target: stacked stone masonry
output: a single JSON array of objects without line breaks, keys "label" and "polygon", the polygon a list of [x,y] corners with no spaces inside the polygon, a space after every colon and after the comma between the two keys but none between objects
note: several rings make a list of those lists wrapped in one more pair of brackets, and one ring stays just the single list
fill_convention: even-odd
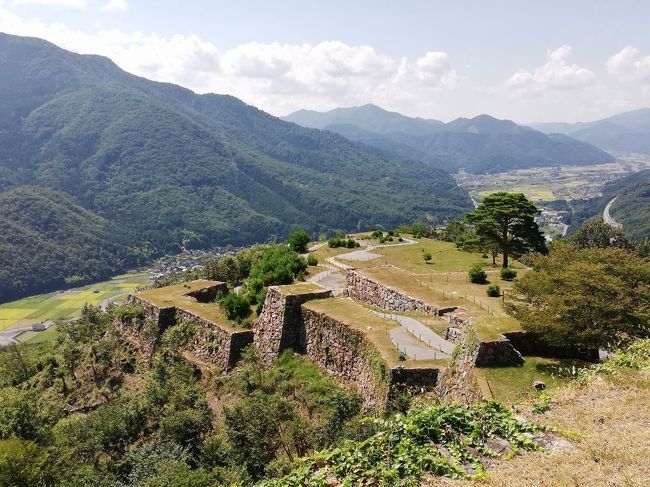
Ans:
[{"label": "stacked stone masonry", "polygon": [[[213,363],[225,373],[232,368],[240,357],[243,349],[254,341],[254,334],[252,330],[234,330],[220,325],[204,318],[198,313],[184,308],[182,302],[169,306],[160,307],[139,295],[130,295],[126,303],[142,308],[144,312],[144,324],[137,332],[122,325],[122,330],[138,339],[149,356],[153,351],[158,340],[166,329],[184,321],[195,323],[200,331],[188,348],[191,353]],[[184,297],[200,303],[212,302],[218,294],[227,292],[227,287],[225,283],[215,282],[203,288],[187,293]]]},{"label": "stacked stone masonry", "polygon": [[402,291],[390,287],[365,276],[359,270],[349,269],[346,275],[346,292],[347,296],[355,300],[375,306],[387,310],[400,312],[415,311],[437,316],[439,316],[455,309],[455,307],[442,308],[433,306],[424,302],[420,299],[408,295]]}]

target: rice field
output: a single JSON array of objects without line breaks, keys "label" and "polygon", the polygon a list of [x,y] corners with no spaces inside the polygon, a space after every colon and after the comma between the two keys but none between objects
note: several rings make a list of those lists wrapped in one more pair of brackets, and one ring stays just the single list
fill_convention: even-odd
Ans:
[{"label": "rice field", "polygon": [[0,330],[28,326],[50,320],[65,319],[72,318],[78,315],[85,304],[97,305],[105,300],[134,291],[149,282],[148,275],[140,273],[130,273],[118,276],[106,281],[73,289],[24,298],[16,301],[0,304]]}]

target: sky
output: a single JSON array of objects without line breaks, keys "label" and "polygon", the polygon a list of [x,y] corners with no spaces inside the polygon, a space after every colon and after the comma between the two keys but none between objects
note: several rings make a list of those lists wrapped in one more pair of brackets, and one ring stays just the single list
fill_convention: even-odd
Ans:
[{"label": "sky", "polygon": [[211,0],[0,0],[0,32],[39,37],[78,53],[106,55],[126,71],[158,81],[174,82],[200,93],[227,93],[280,117],[300,109],[324,110],[370,103],[411,116],[449,120],[486,113],[520,122],[589,121],[624,111],[650,106],[650,0],[546,0],[542,2],[506,0],[344,0]]}]

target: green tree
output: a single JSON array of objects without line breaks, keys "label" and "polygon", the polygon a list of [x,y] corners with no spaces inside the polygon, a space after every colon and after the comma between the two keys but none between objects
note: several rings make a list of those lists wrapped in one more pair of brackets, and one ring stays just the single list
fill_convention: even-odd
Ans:
[{"label": "green tree", "polygon": [[422,253],[422,256],[425,262],[425,263],[429,264],[431,262],[432,258],[432,254],[430,251],[426,251]]},{"label": "green tree", "polygon": [[288,238],[288,241],[291,249],[298,253],[304,253],[307,251],[307,247],[310,242],[310,238],[308,233],[304,230],[298,230],[291,233]]},{"label": "green tree", "polygon": [[237,293],[229,293],[219,300],[219,304],[226,312],[228,319],[239,322],[248,317],[251,313],[250,303],[246,297]]},{"label": "green tree", "polygon": [[483,241],[493,242],[498,245],[503,256],[502,267],[508,267],[510,255],[517,256],[531,251],[546,252],[546,247],[544,237],[534,219],[540,210],[521,193],[498,192],[487,196],[474,211],[466,215],[465,219],[467,223],[474,225],[477,236]]},{"label": "green tree", "polygon": [[597,348],[611,348],[637,337],[647,337],[650,333],[650,262],[626,250],[613,247],[604,249],[596,248],[583,250],[567,243],[555,245],[550,255],[538,257],[536,264],[537,271],[526,273],[514,286],[514,296],[507,306],[509,312],[521,321],[523,328],[539,333],[548,343],[559,345],[567,344]]},{"label": "green tree", "polygon": [[600,217],[584,224],[575,234],[571,239],[580,249],[593,248],[604,248],[611,247],[628,248],[630,245],[623,232],[620,228],[607,224]]}]

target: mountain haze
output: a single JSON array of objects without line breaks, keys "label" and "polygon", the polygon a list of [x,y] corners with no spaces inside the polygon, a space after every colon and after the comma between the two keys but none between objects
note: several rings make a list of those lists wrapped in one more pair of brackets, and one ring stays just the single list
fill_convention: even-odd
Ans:
[{"label": "mountain haze", "polygon": [[[315,233],[343,229],[367,229],[376,224],[388,227],[405,221],[423,219],[439,222],[460,216],[472,203],[447,173],[421,163],[401,161],[380,151],[356,144],[336,134],[297,127],[226,95],[199,95],[178,86],[154,82],[128,74],[107,58],[73,54],[42,40],[0,34],[0,191],[6,202],[20,211],[25,193],[9,191],[25,186],[49,189],[47,197],[69,202],[112,228],[109,239],[117,248],[130,250],[120,261],[126,267],[142,255],[229,244],[237,245],[283,237],[293,228],[304,227]],[[59,286],[64,274],[46,283],[14,283],[3,297]],[[14,246],[11,232],[0,235],[0,246]],[[106,272],[81,273],[83,278],[94,279]],[[107,236],[100,231],[87,230],[101,240]],[[67,274],[79,274],[72,264]]]},{"label": "mountain haze", "polygon": [[433,166],[454,172],[462,168],[469,172],[484,173],[539,166],[574,165],[613,162],[612,156],[594,146],[565,135],[557,134],[548,135],[529,127],[518,125],[508,120],[500,120],[485,114],[470,119],[460,118],[445,124],[436,120],[410,118],[369,104],[361,107],[338,109],[327,112],[300,111],[283,118],[305,126],[321,128],[338,133],[352,140],[395,153],[404,158],[419,160]]},{"label": "mountain haze", "polygon": [[650,154],[650,108],[644,108],[627,112],[591,122],[565,123],[545,123],[533,124],[534,127],[545,132],[552,132],[561,133],[594,145],[605,150],[628,153]]}]

